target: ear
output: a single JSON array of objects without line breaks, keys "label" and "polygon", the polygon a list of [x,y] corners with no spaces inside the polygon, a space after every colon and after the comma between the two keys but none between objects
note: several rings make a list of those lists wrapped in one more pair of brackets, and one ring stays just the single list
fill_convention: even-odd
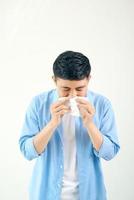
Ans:
[{"label": "ear", "polygon": [[53,74],[52,78],[55,84],[56,84],[56,78]]},{"label": "ear", "polygon": [[88,76],[88,82],[91,78],[91,75]]},{"label": "ear", "polygon": [[53,74],[52,78],[55,83],[55,78]]}]

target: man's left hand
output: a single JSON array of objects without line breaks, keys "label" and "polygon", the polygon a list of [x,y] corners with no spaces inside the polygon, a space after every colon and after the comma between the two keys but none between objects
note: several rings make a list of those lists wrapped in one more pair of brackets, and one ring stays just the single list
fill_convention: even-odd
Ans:
[{"label": "man's left hand", "polygon": [[79,108],[81,116],[82,116],[83,122],[86,128],[90,123],[94,122],[93,121],[93,117],[95,113],[95,109],[91,104],[90,102],[84,99],[79,99],[78,97],[76,100],[78,108]]}]

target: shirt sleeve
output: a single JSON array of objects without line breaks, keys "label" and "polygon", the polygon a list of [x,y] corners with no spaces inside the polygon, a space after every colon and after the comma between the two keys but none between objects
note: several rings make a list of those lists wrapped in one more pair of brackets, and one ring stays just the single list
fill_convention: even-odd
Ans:
[{"label": "shirt sleeve", "polygon": [[31,160],[39,156],[39,155],[36,150],[33,143],[33,137],[40,131],[39,128],[38,121],[38,117],[36,109],[36,97],[34,97],[28,107],[26,111],[26,112],[25,116],[24,121],[21,132],[21,135],[19,139],[19,146],[21,151],[26,159]]},{"label": "shirt sleeve", "polygon": [[117,133],[117,128],[115,118],[114,112],[111,104],[109,100],[107,100],[105,104],[104,102],[102,118],[101,120],[100,131],[102,134],[103,138],[103,142],[98,152],[95,148],[93,149],[96,156],[104,158],[106,160],[110,160],[116,155],[120,148]]}]

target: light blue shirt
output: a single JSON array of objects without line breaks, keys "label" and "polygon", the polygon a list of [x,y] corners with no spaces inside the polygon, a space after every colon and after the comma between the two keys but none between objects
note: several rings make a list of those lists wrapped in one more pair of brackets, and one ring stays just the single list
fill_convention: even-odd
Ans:
[{"label": "light blue shirt", "polygon": [[[37,133],[41,131],[43,127],[47,125],[51,118],[50,109],[51,104],[58,100],[58,94],[56,89],[48,91],[44,92],[34,97],[31,102],[27,109],[24,122],[22,129],[21,134],[19,141],[20,149],[23,154],[25,158],[29,160],[36,159],[36,162],[34,167],[29,190],[29,200],[60,200],[61,189],[62,185],[62,179],[64,171],[63,146],[63,135],[61,123],[57,128],[53,134],[51,138],[43,152],[39,155],[36,150],[33,144],[33,138]],[[94,123],[103,135],[103,142],[98,152],[94,148],[92,144],[88,133],[82,122],[82,118],[77,116],[75,121],[76,131],[76,139],[77,155],[78,169],[79,191],[79,200],[106,200],[107,198],[106,192],[101,165],[100,158],[102,158],[106,160],[110,160],[116,155],[120,148],[117,135],[117,131],[114,113],[110,102],[107,98],[99,94],[95,93],[91,91],[87,91],[87,98],[91,104],[95,107],[96,112],[93,119]]]}]

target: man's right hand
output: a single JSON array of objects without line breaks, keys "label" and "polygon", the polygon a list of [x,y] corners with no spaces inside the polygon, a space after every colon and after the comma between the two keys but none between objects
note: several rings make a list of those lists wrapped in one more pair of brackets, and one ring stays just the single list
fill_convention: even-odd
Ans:
[{"label": "man's right hand", "polygon": [[54,126],[58,126],[60,124],[61,120],[61,119],[65,113],[70,112],[70,109],[68,105],[67,107],[66,103],[69,101],[70,97],[64,97],[63,99],[59,100],[51,105],[50,109],[51,115],[51,122],[52,122]]}]

